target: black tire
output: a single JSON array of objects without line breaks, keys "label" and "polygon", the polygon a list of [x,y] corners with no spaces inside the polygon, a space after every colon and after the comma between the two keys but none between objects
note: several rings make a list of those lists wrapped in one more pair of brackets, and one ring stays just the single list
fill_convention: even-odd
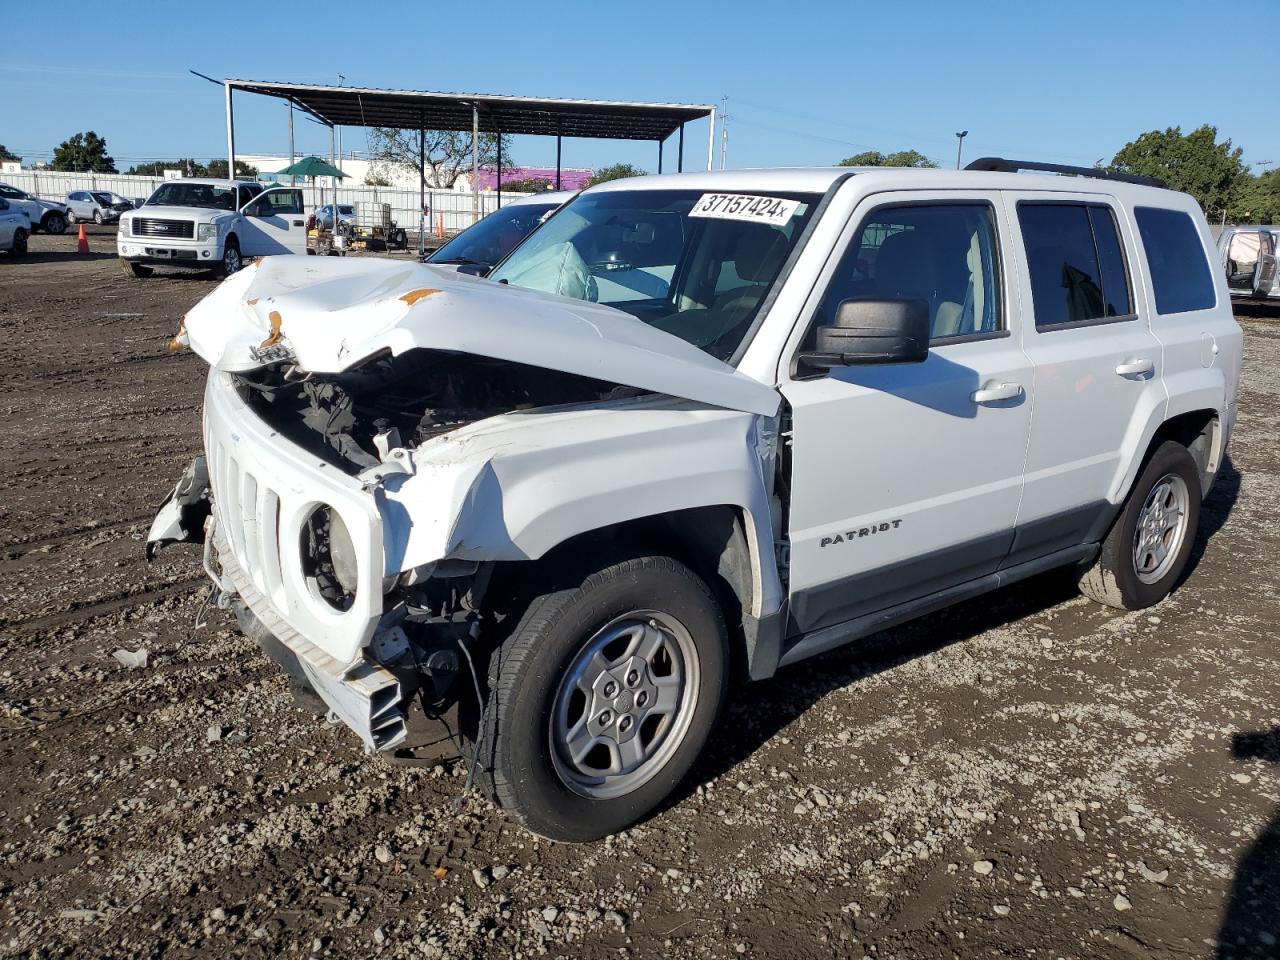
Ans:
[{"label": "black tire", "polygon": [[51,212],[42,217],[41,226],[46,232],[52,235],[60,235],[65,233],[67,228],[67,221],[63,214],[55,212]]},{"label": "black tire", "polygon": [[126,275],[138,278],[145,278],[150,277],[153,273],[153,268],[140,264],[125,260],[121,260],[122,270]]},{"label": "black tire", "polygon": [[13,236],[13,244],[11,250],[11,254],[14,258],[18,258],[26,256],[28,252],[28,235],[26,230],[21,228],[17,228]]},{"label": "black tire", "polygon": [[69,211],[67,215],[67,219],[68,225],[74,225],[78,224],[79,220],[75,213],[73,211]]},{"label": "black tire", "polygon": [[243,269],[243,262],[238,242],[234,237],[229,237],[224,244],[224,252],[221,262],[215,271],[215,275],[222,280]]},{"label": "black tire", "polygon": [[[1137,610],[1156,604],[1170,593],[1183,573],[1195,541],[1202,495],[1199,469],[1185,446],[1173,441],[1164,441],[1153,453],[1140,473],[1119,516],[1104,541],[1097,561],[1079,578],[1081,592],[1099,603],[1120,609]],[[1185,492],[1185,504],[1179,505],[1186,517],[1178,533],[1170,533],[1166,544],[1168,559],[1143,575],[1139,572],[1138,547],[1139,522],[1149,499],[1157,487],[1167,481],[1171,484],[1170,497],[1176,496],[1179,481]],[[1154,560],[1154,553],[1143,558]]]},{"label": "black tire", "polygon": [[[488,702],[484,709],[478,774],[481,787],[529,830],[552,840],[574,842],[593,841],[628,827],[657,808],[686,775],[705,744],[720,711],[727,679],[728,647],[724,619],[707,586],[685,566],[668,557],[648,556],[609,565],[587,576],[575,587],[545,593],[534,599],[490,661]],[[604,798],[586,795],[558,770],[551,724],[563,681],[572,666],[601,633],[634,614],[642,618],[652,615],[684,628],[685,644],[696,653],[696,671],[686,663],[678,697],[680,706],[654,724],[654,755],[635,773],[621,775],[631,779],[623,794]],[[614,717],[621,731],[623,710],[639,709],[640,693],[622,689]],[[637,712],[632,737],[639,740],[651,719]]]}]

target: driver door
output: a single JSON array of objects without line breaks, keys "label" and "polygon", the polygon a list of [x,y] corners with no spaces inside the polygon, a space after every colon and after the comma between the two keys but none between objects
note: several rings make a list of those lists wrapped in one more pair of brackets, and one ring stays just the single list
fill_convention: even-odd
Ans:
[{"label": "driver door", "polygon": [[1258,233],[1259,244],[1257,261],[1252,278],[1251,290],[1254,297],[1266,297],[1271,294],[1277,275],[1277,237],[1275,233],[1265,230]]},{"label": "driver door", "polygon": [[1011,549],[1022,490],[1031,416],[1032,364],[1019,345],[1016,283],[1000,271],[1010,261],[1002,200],[996,192],[951,192],[933,195],[923,192],[872,195],[859,206],[807,306],[806,329],[797,354],[812,349],[815,326],[832,323],[839,303],[855,297],[925,301],[930,310],[930,354],[924,363],[861,364],[814,372],[798,361],[779,378],[791,413],[789,633],[794,636],[866,616],[994,573]]},{"label": "driver door", "polygon": [[244,256],[255,256],[285,254],[306,254],[307,240],[303,207],[302,191],[295,188],[273,188],[260,193],[241,209],[241,251]]}]

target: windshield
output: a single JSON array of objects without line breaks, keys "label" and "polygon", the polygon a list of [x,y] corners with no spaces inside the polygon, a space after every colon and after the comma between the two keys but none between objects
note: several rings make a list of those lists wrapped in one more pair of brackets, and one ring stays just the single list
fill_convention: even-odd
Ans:
[{"label": "windshield", "polygon": [[227,185],[183,183],[172,182],[161,185],[146,202],[147,205],[156,205],[207,208],[225,210],[236,210],[236,192],[234,187]]},{"label": "windshield", "polygon": [[555,294],[610,305],[723,359],[734,355],[820,198],[815,194],[729,194],[687,190],[633,190],[583,194],[535,233],[490,275],[492,279]]},{"label": "windshield", "polygon": [[498,262],[515,248],[551,212],[559,205],[555,202],[541,203],[529,202],[503,207],[463,231],[442,246],[428,258],[427,263],[474,263],[488,266]]},{"label": "windshield", "polygon": [[107,193],[95,192],[92,195],[99,203],[106,206],[110,206],[113,202],[111,195]]}]

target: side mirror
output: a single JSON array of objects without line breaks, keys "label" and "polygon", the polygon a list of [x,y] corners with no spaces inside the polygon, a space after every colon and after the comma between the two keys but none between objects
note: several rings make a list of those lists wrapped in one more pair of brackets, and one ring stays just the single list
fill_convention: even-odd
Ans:
[{"label": "side mirror", "polygon": [[801,355],[801,360],[810,366],[824,369],[861,364],[918,363],[927,360],[930,329],[928,305],[924,300],[859,297],[842,301],[837,308],[834,325],[817,327],[814,352]]}]

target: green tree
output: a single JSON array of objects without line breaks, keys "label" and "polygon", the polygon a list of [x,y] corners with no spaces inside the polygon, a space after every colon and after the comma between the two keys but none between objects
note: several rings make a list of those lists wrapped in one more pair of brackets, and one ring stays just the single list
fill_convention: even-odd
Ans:
[{"label": "green tree", "polygon": [[[370,155],[375,163],[375,173],[385,174],[388,166],[413,172],[414,177],[425,162],[429,183],[441,188],[452,188],[460,176],[471,171],[472,159],[472,136],[470,132],[452,131],[425,131],[425,158],[420,150],[419,130],[375,127],[369,130]],[[478,164],[485,167],[497,165],[498,139],[495,134],[481,134],[478,145]],[[503,166],[516,166],[510,151],[511,141],[509,135],[503,135],[501,143]]]},{"label": "green tree", "polygon": [[1274,170],[1259,175],[1245,174],[1237,181],[1235,193],[1227,209],[1227,218],[1233,222],[1271,224],[1280,222],[1280,170]]},{"label": "green tree", "polygon": [[[217,179],[227,179],[228,162],[224,159],[213,159],[205,167],[204,176]],[[259,173],[258,168],[237,159],[235,166],[236,179],[256,179]]]},{"label": "green tree", "polygon": [[938,168],[938,163],[915,150],[905,150],[886,154],[874,150],[862,152],[841,160],[839,166],[877,166],[927,168]]},{"label": "green tree", "polygon": [[364,184],[368,186],[379,187],[387,187],[391,186],[391,181],[385,176],[375,172],[370,171],[365,177]]},{"label": "green tree", "polygon": [[56,171],[72,171],[108,173],[117,173],[113,158],[107,154],[107,141],[91,130],[76,134],[66,140],[56,148],[51,168]]},{"label": "green tree", "polygon": [[617,163],[598,169],[588,181],[586,186],[593,186],[597,184],[620,179],[647,175],[647,171],[636,167],[629,163]]},{"label": "green tree", "polygon": [[[133,165],[125,171],[126,175],[134,175],[158,177],[163,176],[165,169],[177,169],[182,171],[184,175],[196,177],[208,176],[208,170],[206,165],[191,158],[182,158],[174,161],[156,161]],[[222,168],[226,169],[224,160]]]},{"label": "green tree", "polygon": [[1158,177],[1174,189],[1188,193],[1196,199],[1205,210],[1229,210],[1241,178],[1247,174],[1241,159],[1243,149],[1233,146],[1230,138],[1218,143],[1216,127],[1206,124],[1184,135],[1179,127],[1148,131],[1120,149],[1113,158],[1109,167],[1111,171]]},{"label": "green tree", "polygon": [[11,152],[7,147],[0,143],[0,161],[16,161],[21,159],[19,156]]}]

